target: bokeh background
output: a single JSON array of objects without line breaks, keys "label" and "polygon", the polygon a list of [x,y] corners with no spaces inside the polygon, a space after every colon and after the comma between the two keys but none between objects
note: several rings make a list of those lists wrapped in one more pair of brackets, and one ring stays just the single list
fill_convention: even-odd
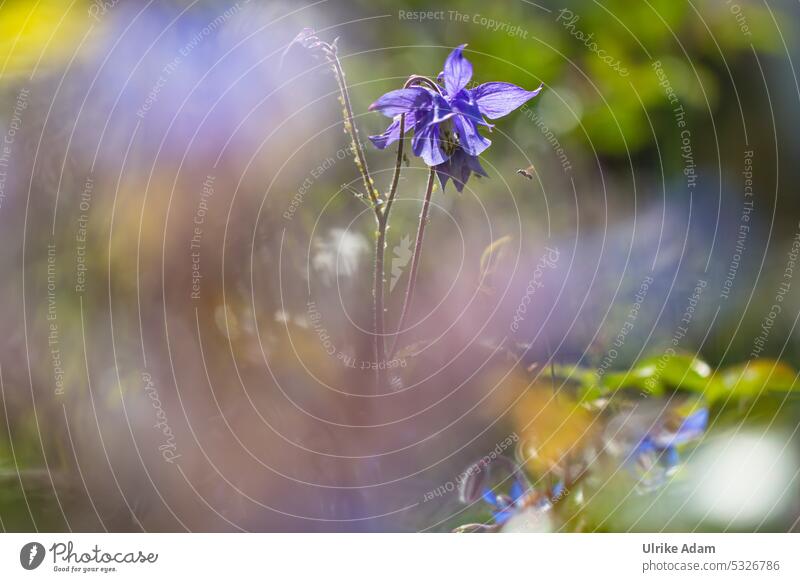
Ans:
[{"label": "bokeh background", "polygon": [[[506,442],[538,431],[546,441],[538,457],[593,448],[608,410],[563,411],[532,396],[548,389],[571,399],[581,370],[630,371],[671,349],[708,363],[707,379],[759,357],[758,366],[703,397],[713,419],[701,445],[686,454],[684,481],[641,495],[619,471],[597,461],[598,481],[570,494],[560,515],[550,511],[533,529],[581,531],[678,530],[797,530],[799,516],[796,369],[800,364],[798,238],[800,234],[798,32],[797,2],[743,0],[475,1],[150,1],[6,0],[0,4],[0,382],[0,525],[7,531],[442,531],[483,518],[485,508],[459,503],[457,487],[464,468]],[[374,227],[348,147],[335,80],[325,63],[287,46],[304,26],[338,45],[362,138],[383,131],[387,120],[366,108],[413,73],[436,76],[451,48],[465,42],[478,82],[501,80],[544,91],[524,108],[497,122],[482,162],[490,178],[471,180],[464,192],[436,189],[411,323],[402,336],[401,362],[382,391],[361,363],[371,361],[371,288]],[[411,158],[401,180],[387,247],[390,327],[397,319],[427,168]],[[378,189],[388,189],[395,154],[365,147]],[[680,378],[648,401],[663,409],[684,392]],[[548,469],[533,463],[531,480],[549,480]]]}]

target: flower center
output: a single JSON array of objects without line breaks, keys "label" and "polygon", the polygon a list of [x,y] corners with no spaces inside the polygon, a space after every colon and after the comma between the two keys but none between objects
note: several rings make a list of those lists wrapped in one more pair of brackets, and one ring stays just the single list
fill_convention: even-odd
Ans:
[{"label": "flower center", "polygon": [[446,155],[449,156],[453,154],[459,145],[458,139],[453,126],[451,118],[441,123],[440,128],[440,136],[442,144],[442,148]]}]

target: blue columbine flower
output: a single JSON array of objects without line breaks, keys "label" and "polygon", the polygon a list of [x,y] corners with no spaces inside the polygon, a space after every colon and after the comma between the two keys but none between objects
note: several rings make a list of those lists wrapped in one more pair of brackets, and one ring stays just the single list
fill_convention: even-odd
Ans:
[{"label": "blue columbine flower", "polygon": [[428,86],[412,86],[386,93],[370,106],[370,110],[378,111],[394,120],[383,134],[369,137],[376,147],[383,149],[400,138],[400,116],[405,113],[405,131],[413,132],[412,151],[429,166],[435,166],[443,187],[451,178],[460,192],[471,174],[487,176],[476,158],[492,144],[478,130],[480,126],[492,128],[485,118],[497,119],[508,114],[539,94],[541,87],[531,92],[509,83],[499,82],[484,83],[472,89],[466,88],[472,78],[472,65],[463,55],[464,44],[452,51],[445,61],[444,68],[438,79],[445,87],[432,83]]},{"label": "blue columbine flower", "polygon": [[[468,468],[464,473],[465,478],[460,482],[458,496],[462,503],[472,504],[480,500],[489,505],[496,524],[500,525],[504,523],[527,502],[528,494],[531,487],[524,475],[512,460],[503,456],[499,456],[492,460],[482,459]],[[499,470],[503,472],[499,475],[495,472]]]},{"label": "blue columbine flower", "polygon": [[492,507],[492,514],[496,524],[502,524],[512,517],[525,497],[525,486],[521,481],[515,478],[508,494],[498,493],[489,487],[484,488],[482,495],[482,499]]},{"label": "blue columbine flower", "polygon": [[629,461],[633,464],[634,471],[642,478],[641,489],[647,491],[663,484],[665,478],[676,469],[680,461],[678,449],[680,445],[694,441],[701,437],[707,427],[709,417],[707,408],[703,407],[696,410],[684,418],[676,429],[670,429],[662,425],[645,435],[636,446],[629,457]]}]

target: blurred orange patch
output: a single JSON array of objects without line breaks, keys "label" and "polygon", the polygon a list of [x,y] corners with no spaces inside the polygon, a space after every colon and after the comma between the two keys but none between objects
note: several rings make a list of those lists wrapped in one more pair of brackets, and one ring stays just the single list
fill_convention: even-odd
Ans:
[{"label": "blurred orange patch", "polygon": [[513,411],[513,422],[520,439],[518,452],[528,471],[537,476],[542,476],[552,472],[560,475],[565,459],[578,452],[593,437],[596,430],[593,415],[567,396],[553,394],[549,385],[538,384],[533,386],[520,401]]}]

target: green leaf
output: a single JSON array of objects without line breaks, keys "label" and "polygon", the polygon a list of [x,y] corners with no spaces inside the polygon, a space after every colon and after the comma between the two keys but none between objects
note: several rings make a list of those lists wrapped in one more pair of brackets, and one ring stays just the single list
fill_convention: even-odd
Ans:
[{"label": "green leaf", "polygon": [[691,354],[679,354],[665,355],[647,358],[628,371],[605,375],[604,384],[611,390],[617,390],[623,388],[634,388],[643,390],[652,395],[661,395],[666,388],[688,390],[694,392],[703,392],[706,388],[712,372],[708,364]]},{"label": "green leaf", "polygon": [[797,380],[797,372],[790,366],[780,361],[767,359],[757,359],[723,369],[717,372],[711,380],[708,387],[708,397],[713,402],[720,399],[753,398],[768,392],[796,392],[800,387]]}]

